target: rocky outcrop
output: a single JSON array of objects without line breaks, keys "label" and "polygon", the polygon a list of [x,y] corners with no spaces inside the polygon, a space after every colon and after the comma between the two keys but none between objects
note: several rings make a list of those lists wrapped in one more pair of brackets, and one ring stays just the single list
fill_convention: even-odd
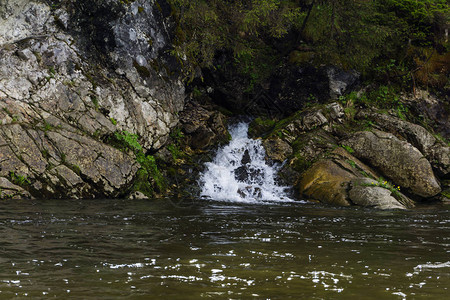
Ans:
[{"label": "rocky outcrop", "polygon": [[[437,195],[441,192],[440,182],[448,176],[448,146],[437,139],[423,127],[387,114],[383,114],[372,108],[364,108],[349,115],[338,102],[317,106],[299,112],[271,126],[271,132],[264,135],[263,144],[267,150],[267,157],[272,160],[285,161],[279,172],[280,181],[295,186],[298,198],[311,199],[330,204],[345,206],[355,205],[374,207],[384,209],[413,207],[414,203],[409,197],[416,200],[431,199],[438,199]],[[261,128],[260,124],[272,124],[260,120],[255,125],[255,133]],[[274,145],[286,145],[274,147]]]},{"label": "rocky outcrop", "polygon": [[450,101],[448,92],[440,97],[438,97],[425,90],[417,89],[414,95],[405,95],[402,99],[414,113],[415,115],[420,116],[424,123],[428,124],[437,133],[448,140],[450,139],[450,109],[449,105]]},{"label": "rocky outcrop", "polygon": [[[113,0],[89,1],[80,0],[49,6],[46,1],[7,0],[0,3],[0,110],[0,189],[13,190],[24,196],[42,197],[114,197],[122,195],[129,190],[139,165],[135,161],[133,154],[120,151],[107,144],[114,132],[136,134],[144,150],[155,151],[165,144],[169,137],[169,132],[178,122],[178,114],[184,106],[184,86],[175,71],[177,67],[174,59],[167,54],[171,46],[173,23],[165,1],[134,1],[130,4]],[[22,188],[12,188],[8,181]]]},{"label": "rocky outcrop", "polygon": [[371,131],[356,132],[352,138],[343,141],[344,144],[351,147],[354,151],[355,156],[367,162],[372,166],[378,169],[396,184],[411,190],[415,194],[425,198],[434,196],[440,193],[441,189],[439,184],[428,161],[419,150],[410,144],[397,138],[392,134],[376,130]]},{"label": "rocky outcrop", "polygon": [[282,118],[287,117],[311,104],[325,103],[331,99],[336,99],[347,92],[359,82],[360,74],[354,71],[347,71],[331,66],[325,66],[317,67],[307,64],[299,66],[294,64],[286,63],[273,70],[272,75],[257,85],[248,78],[239,74],[231,63],[232,59],[229,54],[223,54],[218,57],[215,65],[220,66],[220,70],[214,72],[205,70],[205,84],[210,88],[211,95],[215,102],[234,112],[255,116],[264,116],[272,118]]},{"label": "rocky outcrop", "polygon": [[225,142],[229,140],[229,136],[226,125],[227,123],[226,118],[222,113],[215,111],[208,105],[202,105],[194,101],[189,101],[186,105],[185,110],[180,115],[180,121],[181,127],[186,136],[186,144],[190,146],[191,148],[201,150],[214,146],[221,142]]},{"label": "rocky outcrop", "polygon": [[450,173],[450,148],[443,142],[437,139],[427,130],[422,126],[405,121],[390,115],[367,111],[361,111],[356,117],[361,120],[366,119],[373,120],[380,127],[389,132],[394,133],[402,137],[415,147],[425,156],[439,176],[444,177]]},{"label": "rocky outcrop", "polygon": [[308,199],[313,199],[324,203],[343,206],[357,205],[367,207],[372,207],[382,209],[409,208],[414,206],[413,202],[398,191],[395,190],[385,183],[377,181],[379,175],[369,167],[341,148],[336,148],[327,158],[319,160],[310,167],[307,171],[303,173],[297,187],[299,194]]},{"label": "rocky outcrop", "polygon": [[325,203],[343,206],[348,206],[352,204],[348,201],[347,192],[349,181],[356,177],[352,173],[342,168],[331,160],[324,160],[316,163],[307,171],[303,175],[298,188],[301,195],[308,199],[314,199]]},{"label": "rocky outcrop", "polygon": [[293,151],[291,146],[281,138],[276,136],[273,136],[263,141],[263,147],[265,148],[266,152],[266,156],[273,161],[280,162],[284,162],[288,157],[292,155]]}]

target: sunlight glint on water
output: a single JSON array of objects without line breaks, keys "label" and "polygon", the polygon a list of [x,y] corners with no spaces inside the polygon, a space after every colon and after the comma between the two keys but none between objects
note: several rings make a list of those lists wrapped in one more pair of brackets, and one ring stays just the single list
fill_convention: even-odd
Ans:
[{"label": "sunlight glint on water", "polygon": [[43,201],[8,201],[0,205],[0,299],[22,298],[39,299],[50,297],[60,299],[177,299],[221,298],[248,299],[447,299],[450,287],[449,235],[450,225],[450,209],[443,207],[419,211],[380,211],[364,209],[336,208],[293,202],[281,202],[263,205],[198,200],[174,207],[168,200],[58,200]]}]

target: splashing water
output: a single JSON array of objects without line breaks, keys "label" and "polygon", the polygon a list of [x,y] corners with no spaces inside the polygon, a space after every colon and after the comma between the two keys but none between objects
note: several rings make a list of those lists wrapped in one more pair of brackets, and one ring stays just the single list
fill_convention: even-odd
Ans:
[{"label": "splashing water", "polygon": [[212,162],[206,164],[206,169],[200,178],[200,184],[202,188],[201,196],[215,200],[234,202],[240,202],[287,201],[294,201],[287,196],[288,187],[280,186],[276,184],[276,174],[280,167],[276,164],[272,166],[268,165],[265,159],[265,151],[260,140],[249,139],[247,135],[248,129],[248,123],[239,123],[229,129],[232,139],[230,143],[218,150],[216,156]]}]

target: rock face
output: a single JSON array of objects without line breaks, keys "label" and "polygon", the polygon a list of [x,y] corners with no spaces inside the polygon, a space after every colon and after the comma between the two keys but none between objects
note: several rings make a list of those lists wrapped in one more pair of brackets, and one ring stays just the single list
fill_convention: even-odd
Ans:
[{"label": "rock face", "polygon": [[292,155],[293,151],[290,145],[282,139],[278,137],[271,137],[269,138],[264,140],[263,143],[264,149],[265,147],[267,157],[274,161],[279,162],[284,162],[288,157]]},{"label": "rock face", "polygon": [[[438,196],[441,191],[440,182],[445,189],[449,165],[449,147],[437,139],[427,130],[421,126],[400,119],[392,115],[377,112],[375,108],[362,108],[349,115],[338,102],[334,102],[327,105],[318,105],[299,112],[263,130],[271,132],[264,134],[263,142],[269,159],[285,162],[279,172],[280,181],[294,186],[298,198],[315,200],[335,205],[346,206],[354,205],[384,209],[407,208],[414,207],[414,202],[409,197],[416,200],[434,200],[445,197],[445,192]],[[254,124],[272,124],[263,119]]]},{"label": "rock face", "polygon": [[209,106],[204,106],[194,101],[191,101],[186,104],[185,110],[180,115],[180,120],[181,126],[188,139],[187,143],[194,149],[206,149],[219,143],[228,141],[229,136],[226,125],[226,118],[221,112],[213,111]]},{"label": "rock face", "polygon": [[319,103],[324,103],[331,99],[335,99],[349,91],[351,87],[358,83],[360,75],[354,71],[346,71],[330,66],[315,67],[311,65],[300,66],[289,64],[283,65],[274,70],[270,77],[263,82],[251,92],[249,79],[238,75],[229,62],[233,59],[229,56],[222,55],[215,64],[222,66],[219,72],[206,72],[206,85],[212,87],[212,96],[216,103],[225,107],[231,111],[254,116],[287,117],[299,110],[305,108],[306,104]]},{"label": "rock face", "polygon": [[431,126],[435,131],[448,140],[450,137],[450,109],[449,105],[450,101],[448,93],[440,98],[430,94],[428,91],[417,89],[415,95],[409,95],[404,97],[403,100],[416,114],[421,116],[425,122]]},{"label": "rock face", "polygon": [[324,203],[342,206],[359,205],[357,206],[372,207],[382,209],[403,209],[415,206],[413,202],[399,192],[390,190],[388,185],[380,183],[374,178],[380,177],[377,173],[342,148],[335,148],[328,157],[320,160],[313,164],[307,171],[303,173],[297,187],[300,194],[309,199],[314,199]]},{"label": "rock face", "polygon": [[349,206],[350,204],[347,198],[346,192],[348,188],[349,181],[356,177],[355,176],[332,161],[328,160],[316,162],[303,176],[299,184],[300,195],[301,194],[310,199],[315,199],[322,202],[342,206]]},{"label": "rock face", "polygon": [[410,144],[397,138],[392,134],[376,130],[368,131],[359,132],[355,133],[353,137],[343,142],[344,144],[349,146],[355,151],[354,155],[378,169],[392,180],[396,184],[409,189],[415,194],[426,198],[434,196],[440,193],[441,189],[439,184],[428,161],[419,150]]},{"label": "rock face", "polygon": [[408,122],[386,114],[382,114],[378,113],[361,111],[357,117],[362,120],[368,118],[376,122],[381,127],[387,131],[396,133],[401,136],[420,151],[428,160],[431,164],[434,170],[442,177],[448,176],[450,172],[450,148],[443,142],[438,140],[428,131],[422,126]]},{"label": "rock face", "polygon": [[61,5],[48,6],[47,1],[6,0],[0,6],[0,190],[14,191],[16,196],[47,197],[116,197],[124,194],[132,182],[139,166],[134,159],[134,155],[121,152],[105,143],[116,132],[126,131],[139,136],[139,141],[145,150],[155,151],[166,143],[170,130],[178,123],[178,114],[184,106],[184,88],[180,79],[174,71],[177,67],[174,59],[167,54],[171,46],[173,23],[170,18],[170,10],[165,1],[134,1],[130,4],[112,0],[90,1],[80,0]]}]

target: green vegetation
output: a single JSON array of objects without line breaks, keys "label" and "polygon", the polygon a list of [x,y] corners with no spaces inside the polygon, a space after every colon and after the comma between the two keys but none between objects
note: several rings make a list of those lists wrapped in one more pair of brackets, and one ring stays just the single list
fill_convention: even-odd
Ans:
[{"label": "green vegetation", "polygon": [[10,171],[9,176],[10,181],[15,184],[19,186],[25,186],[23,185],[31,184],[30,180],[25,176],[20,175],[14,173],[16,172]]},{"label": "green vegetation", "polygon": [[353,160],[347,159],[346,162],[353,168],[357,168],[357,166],[355,162]]},{"label": "green vegetation", "polygon": [[184,134],[181,129],[181,128],[176,127],[178,128],[174,128],[170,134],[172,141],[167,147],[167,148],[172,155],[172,157],[175,162],[179,159],[184,158],[185,154],[182,149],[182,141],[184,137]]},{"label": "green vegetation", "polygon": [[276,124],[276,120],[268,119],[259,117],[255,119],[254,119],[250,125],[249,128],[249,136],[253,136],[254,137],[259,136],[266,135],[274,128]]},{"label": "green vegetation", "polygon": [[299,153],[295,153],[294,156],[293,164],[292,165],[293,169],[299,172],[302,172],[306,170],[312,165],[313,161],[309,160],[303,156]]},{"label": "green vegetation", "polygon": [[[353,120],[356,112],[355,106],[374,107],[384,110],[394,110],[398,117],[404,120],[408,120],[407,116],[409,112],[408,106],[400,100],[400,91],[393,85],[381,85],[376,88],[373,88],[365,93],[357,94],[355,91],[339,98],[339,100],[342,104],[344,108],[344,111],[348,120]],[[365,125],[365,129],[369,128],[374,125],[371,121],[367,121]]]},{"label": "green vegetation", "polygon": [[449,199],[450,199],[450,190],[445,190],[447,191],[443,191],[441,194],[445,197]]},{"label": "green vegetation", "polygon": [[178,21],[177,34],[177,44],[173,51],[183,65],[187,76],[193,76],[197,66],[221,69],[220,65],[214,65],[215,55],[219,52],[230,53],[234,58],[233,63],[241,73],[249,79],[250,87],[267,77],[273,69],[288,57],[291,63],[333,64],[346,69],[357,69],[367,76],[388,84],[394,82],[414,88],[418,84],[441,86],[448,84],[447,74],[449,70],[449,43],[445,36],[450,11],[447,0],[376,0],[372,1],[354,0],[282,0],[169,0],[173,8]]},{"label": "green vegetation", "polygon": [[400,186],[396,186],[393,184],[387,181],[382,177],[380,177],[375,181],[368,185],[369,186],[376,186],[384,188],[390,190],[392,194],[392,196],[398,200],[402,200],[402,196],[400,192],[401,189]]},{"label": "green vegetation", "polygon": [[49,123],[44,120],[44,123],[42,127],[42,130],[45,132],[49,131],[53,129],[53,126]]},{"label": "green vegetation", "polygon": [[438,140],[446,144],[450,147],[450,140],[448,139],[447,139],[440,134],[438,133],[432,135]]},{"label": "green vegetation", "polygon": [[56,73],[56,72],[53,66],[50,66],[48,69],[48,70],[50,74],[51,78],[54,78],[54,76]]},{"label": "green vegetation", "polygon": [[149,197],[153,196],[155,192],[164,192],[166,189],[166,181],[158,169],[155,159],[152,155],[146,155],[144,152],[142,147],[138,141],[138,135],[125,131],[115,133],[116,145],[120,145],[123,150],[129,150],[133,151],[136,157],[136,161],[140,164],[141,168],[137,171],[137,176],[135,180],[134,189],[143,193]]},{"label": "green vegetation", "polygon": [[11,199],[15,196],[15,192],[13,191],[8,190],[4,191],[1,187],[0,189],[0,200],[4,200]]},{"label": "green vegetation", "polygon": [[91,95],[90,98],[96,110],[97,109],[99,108],[99,104],[98,99],[95,95]]},{"label": "green vegetation", "polygon": [[115,120],[115,119],[111,117],[110,120],[113,125],[117,125],[117,120]]},{"label": "green vegetation", "polygon": [[354,149],[353,149],[349,146],[345,145],[341,145],[341,147],[351,154],[354,153]]}]

